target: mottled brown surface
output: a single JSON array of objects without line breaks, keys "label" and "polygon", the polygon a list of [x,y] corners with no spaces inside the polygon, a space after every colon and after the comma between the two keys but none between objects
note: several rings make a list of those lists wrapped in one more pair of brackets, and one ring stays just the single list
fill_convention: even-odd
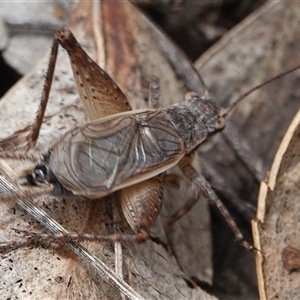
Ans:
[{"label": "mottled brown surface", "polygon": [[261,194],[259,200],[260,209],[258,212],[258,217],[263,223],[258,224],[259,242],[263,255],[258,255],[258,273],[261,284],[260,293],[265,295],[267,299],[297,299],[299,294],[300,279],[299,272],[299,251],[300,247],[299,238],[299,190],[300,186],[299,179],[299,166],[300,128],[299,129],[300,118],[299,111],[285,136],[276,157],[270,175],[270,179],[261,185]]}]

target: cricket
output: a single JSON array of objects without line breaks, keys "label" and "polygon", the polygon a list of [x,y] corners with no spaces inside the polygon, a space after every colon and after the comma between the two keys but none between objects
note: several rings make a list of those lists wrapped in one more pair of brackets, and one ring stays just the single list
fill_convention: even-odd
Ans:
[{"label": "cricket", "polygon": [[[77,197],[85,199],[98,199],[119,190],[121,191],[121,205],[125,218],[133,230],[132,234],[114,234],[110,235],[73,233],[62,236],[55,236],[51,238],[66,241],[79,241],[142,242],[149,238],[149,230],[158,216],[163,198],[163,173],[178,164],[183,175],[194,184],[196,197],[190,197],[177,212],[170,217],[168,228],[191,209],[202,194],[208,199],[209,203],[216,206],[225,219],[240,244],[251,251],[258,250],[245,240],[241,232],[227,210],[205,178],[191,165],[193,151],[210,137],[224,128],[226,116],[233,110],[236,105],[252,92],[276,79],[300,68],[298,66],[252,89],[226,108],[220,109],[207,95],[199,97],[195,92],[188,93],[183,102],[163,108],[158,107],[159,86],[156,80],[150,81],[149,94],[151,108],[133,111],[126,97],[117,85],[88,55],[79,44],[70,30],[66,28],[57,32],[53,42],[50,59],[40,105],[37,116],[27,140],[27,148],[23,151],[10,151],[2,145],[7,145],[7,140],[0,142],[0,147],[5,148],[0,154],[2,159],[25,160],[33,162],[36,166],[18,179],[18,197],[36,199],[41,195],[47,194],[59,197]],[[68,52],[77,88],[90,122],[74,128],[61,137],[46,153],[36,153],[31,150],[36,143],[43,120],[51,88],[58,48],[59,44]],[[14,244],[13,250],[29,245],[30,237],[23,243]],[[97,109],[96,101],[102,103],[101,111]],[[7,139],[13,141],[13,136]]]}]

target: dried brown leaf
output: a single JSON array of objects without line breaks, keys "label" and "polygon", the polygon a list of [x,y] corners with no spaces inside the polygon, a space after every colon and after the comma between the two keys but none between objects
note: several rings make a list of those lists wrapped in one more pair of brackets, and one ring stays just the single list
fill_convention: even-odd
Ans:
[{"label": "dried brown leaf", "polygon": [[292,122],[277,152],[268,180],[262,182],[260,192],[257,217],[259,221],[253,224],[256,243],[263,253],[257,253],[257,263],[258,277],[260,285],[260,293],[262,299],[297,299],[299,292],[299,251],[300,247],[299,240],[299,207],[298,203],[299,193],[299,166],[300,162],[299,157],[300,115],[300,110]]},{"label": "dried brown leaf", "polygon": [[[251,15],[227,34],[201,57],[196,63],[197,68],[204,79],[211,94],[221,106],[226,107],[228,103],[258,84],[263,82],[284,71],[299,65],[299,16],[299,5],[293,1],[289,3],[269,1],[265,6]],[[254,167],[259,159],[262,164],[262,173],[258,178],[264,177],[269,169],[282,138],[299,108],[299,70],[272,83],[256,92],[241,103],[229,118],[227,129],[227,136],[226,140],[215,140],[207,153],[203,153],[201,157],[204,164],[204,171],[210,178],[211,183],[217,188],[229,193],[226,197],[237,201],[237,207],[243,200],[255,205],[258,192],[258,181],[245,165],[235,151],[228,147],[228,136],[235,130],[238,134],[236,141],[240,148],[246,141],[258,158],[245,159]],[[255,291],[255,273],[252,255],[236,248],[227,246],[225,254],[219,260],[219,267],[225,266],[222,273],[215,279],[220,286],[235,293],[236,286],[247,291],[244,295],[250,296],[250,291]],[[215,237],[219,243],[218,249],[231,238],[219,230],[221,234]],[[244,232],[250,227],[246,226]]]}]

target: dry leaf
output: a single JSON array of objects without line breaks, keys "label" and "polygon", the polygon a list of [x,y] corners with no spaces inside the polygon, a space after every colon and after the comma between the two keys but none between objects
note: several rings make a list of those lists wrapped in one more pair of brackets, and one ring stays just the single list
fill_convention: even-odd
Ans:
[{"label": "dry leaf", "polygon": [[300,186],[299,177],[299,167],[300,163],[299,156],[300,116],[300,110],[290,126],[277,152],[270,174],[269,179],[261,184],[257,216],[259,221],[253,223],[253,227],[256,246],[263,252],[257,254],[257,269],[261,299],[298,299],[300,283],[299,270],[299,252],[300,248],[299,237],[299,190]]},{"label": "dry leaf", "polygon": [[[216,101],[223,107],[254,86],[263,82],[284,71],[299,65],[298,37],[299,33],[299,5],[295,2],[287,3],[270,1],[229,32],[196,62],[196,66],[208,87],[209,91]],[[259,173],[254,170],[250,172],[238,155],[228,146],[228,142],[216,140],[210,146],[209,151],[201,155],[204,166],[204,171],[210,179],[211,184],[226,193],[226,199],[236,200],[237,204],[231,205],[235,208],[244,201],[255,205],[258,192],[258,182],[253,173],[257,173],[259,178],[266,176],[283,135],[299,108],[298,89],[299,71],[277,80],[248,97],[235,110],[229,118],[227,129],[227,140],[234,128],[239,135],[236,141],[240,148],[245,140],[258,158],[247,158],[249,167],[256,166],[257,161],[262,161],[262,169]],[[251,253],[247,253],[238,246],[230,245],[232,234],[227,234],[222,223],[218,226],[213,219],[213,225],[220,234],[213,237],[215,241],[214,247],[218,249],[215,265],[219,272],[215,274],[215,286],[220,286],[220,295],[228,294],[243,298],[248,297],[256,298],[255,287],[256,283],[253,257]],[[250,239],[249,224],[240,220],[244,228],[243,232]],[[237,214],[236,219],[240,218]]]}]

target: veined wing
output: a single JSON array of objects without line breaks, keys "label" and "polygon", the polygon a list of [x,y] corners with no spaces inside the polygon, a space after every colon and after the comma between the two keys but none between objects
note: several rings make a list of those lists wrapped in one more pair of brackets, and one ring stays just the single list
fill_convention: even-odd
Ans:
[{"label": "veined wing", "polygon": [[69,29],[64,29],[59,34],[64,37],[60,39],[61,46],[66,49],[69,55],[71,64],[73,71],[77,89],[79,93],[86,112],[90,120],[94,120],[120,112],[127,111],[131,109],[130,105],[127,100],[126,97],[117,85],[103,69],[92,60],[82,48]]},{"label": "veined wing", "polygon": [[58,180],[64,187],[78,194],[85,195],[90,198],[103,196],[117,190],[145,180],[161,173],[177,163],[185,153],[185,144],[162,109],[158,111],[150,110],[138,113],[124,114],[104,120],[92,122],[71,131],[52,149],[53,161],[50,156],[50,167]]}]

